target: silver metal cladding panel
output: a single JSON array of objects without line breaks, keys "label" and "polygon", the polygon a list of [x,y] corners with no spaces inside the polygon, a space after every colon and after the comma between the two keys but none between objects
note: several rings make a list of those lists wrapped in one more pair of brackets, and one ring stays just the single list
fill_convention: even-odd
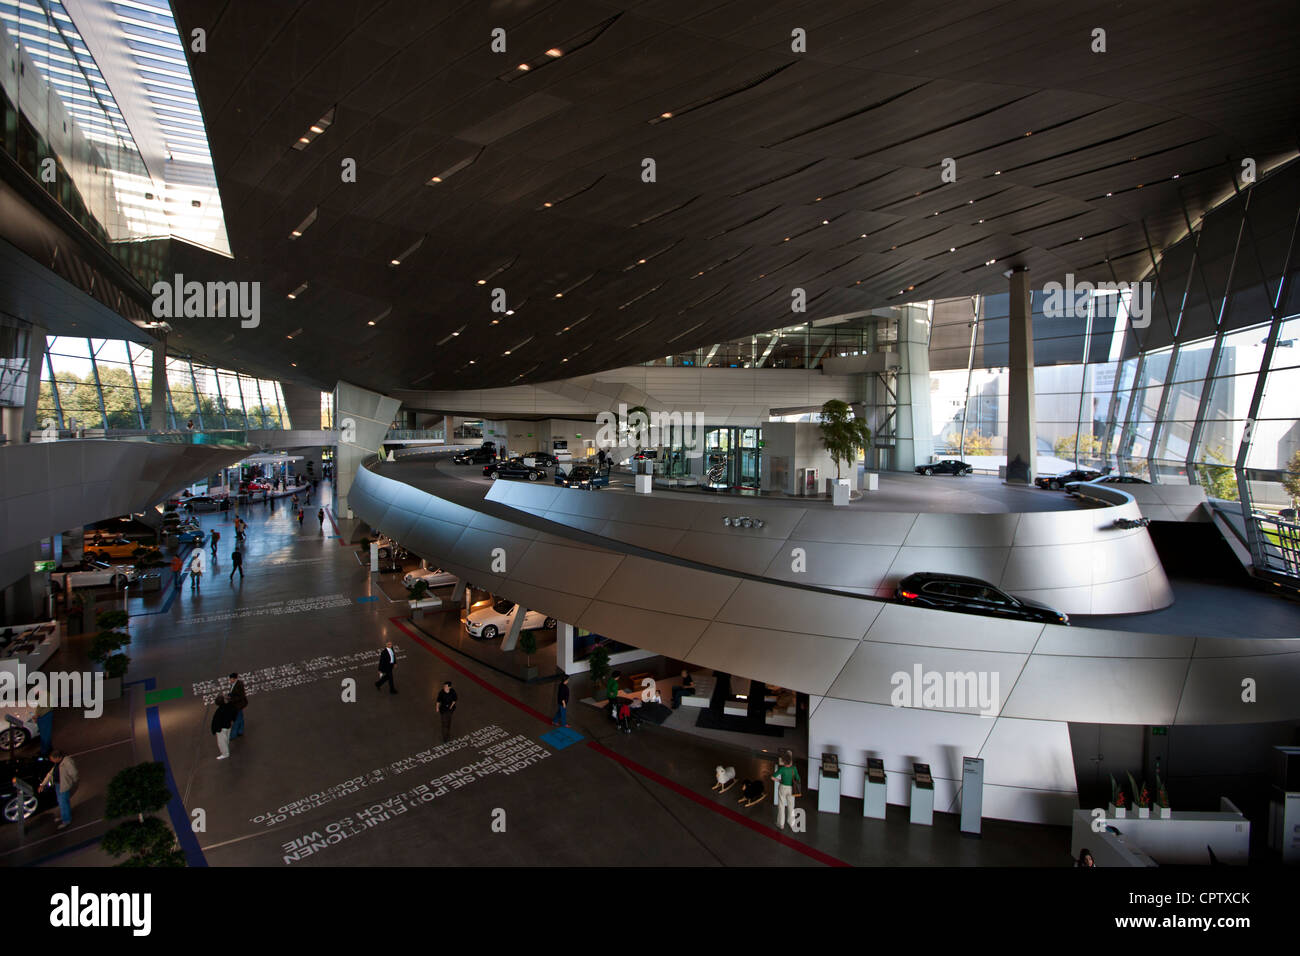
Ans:
[{"label": "silver metal cladding panel", "polygon": [[689,653],[692,662],[751,679],[783,686],[796,686],[816,695],[824,693],[858,645],[856,641],[785,631],[718,623],[714,622],[708,626],[698,642]]},{"label": "silver metal cladding panel", "polygon": [[[926,646],[865,642],[858,645],[826,692],[828,697],[892,706],[896,690],[910,688],[912,707],[966,714],[979,714],[982,708],[977,693],[982,688],[990,692],[989,709],[996,714],[1020,677],[1027,658],[1027,654]],[[953,675],[965,696],[964,700],[942,701],[931,708],[922,695],[925,683],[918,687],[915,677],[918,666],[923,680],[930,671],[942,676]],[[971,685],[965,680],[956,680],[956,675],[975,675],[975,684]],[[908,704],[908,697],[900,697],[904,704]],[[979,675],[985,675],[985,682],[981,684]]]},{"label": "silver metal cladding panel", "polygon": [[1006,621],[981,615],[959,614],[925,608],[916,608],[894,603],[883,603],[881,612],[865,636],[865,640],[872,642],[955,648],[977,648],[981,650],[1026,654],[1033,650],[1044,628],[1042,624],[1020,621]]},{"label": "silver metal cladding panel", "polygon": [[1065,721],[1165,725],[1173,723],[1189,662],[1180,659],[1088,658],[1036,655],[1032,656],[1006,702],[1003,712],[1006,716]]},{"label": "silver metal cladding panel", "polygon": [[717,615],[718,622],[754,627],[761,627],[857,640],[861,639],[886,605],[880,603],[792,588],[776,588],[753,581],[743,581]]},{"label": "silver metal cladding panel", "polygon": [[674,547],[685,532],[680,529],[658,526],[651,526],[610,520],[602,523],[596,533],[602,536],[637,547],[669,554],[674,553]]},{"label": "silver metal cladding panel", "polygon": [[708,624],[705,620],[646,609],[635,608],[594,599],[575,622],[594,633],[605,635],[640,635],[637,640],[638,646],[678,659],[685,659]]},{"label": "silver metal cladding panel", "polygon": [[574,548],[547,542],[534,541],[510,572],[510,577],[514,580],[549,589],[574,593],[590,598],[594,597],[625,558],[621,555],[589,549]]},{"label": "silver metal cladding panel", "polygon": [[777,557],[790,552],[783,539],[772,539],[754,535],[746,528],[730,528],[727,534],[688,531],[683,534],[672,552],[678,557],[710,566],[721,567],[749,574],[764,575]]},{"label": "silver metal cladding panel", "polygon": [[629,556],[621,564],[600,590],[598,597],[605,601],[707,619],[712,619],[740,583],[736,578]]},{"label": "silver metal cladding panel", "polygon": [[869,513],[818,508],[806,510],[792,533],[793,538],[810,542],[838,542],[862,545],[891,545],[896,548],[904,543],[918,516],[914,514],[875,512]]}]

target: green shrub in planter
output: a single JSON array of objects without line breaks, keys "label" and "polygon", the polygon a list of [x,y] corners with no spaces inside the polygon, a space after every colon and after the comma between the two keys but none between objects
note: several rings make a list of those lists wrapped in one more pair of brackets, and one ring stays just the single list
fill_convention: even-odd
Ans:
[{"label": "green shrub in planter", "polygon": [[426,597],[429,589],[427,581],[423,580],[419,580],[407,590],[410,600],[416,601],[421,600]]},{"label": "green shrub in planter", "polygon": [[527,656],[527,666],[532,667],[531,657],[537,650],[537,641],[532,631],[523,631],[519,638],[518,646]]},{"label": "green shrub in planter", "polygon": [[609,654],[605,647],[596,646],[587,655],[590,677],[593,683],[594,693],[600,693],[610,673],[609,660]]},{"label": "green shrub in planter", "polygon": [[115,857],[130,854],[119,866],[175,867],[186,866],[185,858],[170,827],[163,820],[151,815],[165,807],[172,795],[165,785],[165,766],[159,762],[148,762],[125,768],[113,777],[108,786],[106,802],[106,818],[135,817],[121,823],[103,837],[102,845],[106,851]]},{"label": "green shrub in planter", "polygon": [[92,641],[89,653],[90,658],[103,667],[106,679],[124,677],[131,659],[120,650],[130,642],[130,635],[119,629],[126,626],[128,619],[126,612],[118,610],[100,612],[95,619],[101,630]]}]

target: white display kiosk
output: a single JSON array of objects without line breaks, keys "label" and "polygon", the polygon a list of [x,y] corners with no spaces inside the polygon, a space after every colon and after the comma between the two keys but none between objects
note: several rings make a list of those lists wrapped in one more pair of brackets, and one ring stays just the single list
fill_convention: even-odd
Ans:
[{"label": "white display kiosk", "polygon": [[838,814],[840,810],[841,789],[840,780],[840,771],[837,754],[832,753],[825,753],[822,757],[819,776],[818,797],[818,812],[834,813]]},{"label": "white display kiosk", "polygon": [[887,800],[887,781],[882,758],[868,758],[864,784],[863,817],[884,820],[886,816]]},{"label": "white display kiosk", "polygon": [[927,826],[933,825],[934,786],[929,764],[915,763],[911,787],[910,823]]}]

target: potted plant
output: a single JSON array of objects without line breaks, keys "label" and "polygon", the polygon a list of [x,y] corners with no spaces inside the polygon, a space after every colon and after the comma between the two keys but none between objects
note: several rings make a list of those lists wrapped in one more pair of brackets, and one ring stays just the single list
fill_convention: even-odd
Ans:
[{"label": "potted plant", "polygon": [[1129,782],[1135,796],[1134,802],[1140,819],[1144,819],[1149,818],[1151,805],[1151,795],[1149,790],[1144,781],[1140,789],[1129,772]]},{"label": "potted plant", "polygon": [[1111,816],[1117,819],[1122,819],[1126,818],[1127,812],[1127,801],[1125,792],[1120,788],[1113,775],[1110,775],[1111,791],[1111,799],[1109,809]]},{"label": "potted plant", "polygon": [[105,815],[109,818],[135,817],[124,821],[104,835],[102,847],[114,857],[130,854],[119,866],[144,867],[180,867],[186,865],[185,857],[171,828],[162,820],[152,815],[166,806],[171,796],[165,784],[165,766],[159,762],[148,762],[125,768],[113,777],[108,786]]},{"label": "potted plant", "polygon": [[1163,782],[1159,773],[1157,772],[1156,804],[1158,808],[1160,818],[1167,819],[1171,817],[1172,813],[1167,788]]},{"label": "potted plant", "polygon": [[130,642],[130,636],[124,630],[129,619],[126,611],[114,610],[101,613],[96,617],[96,624],[100,630],[92,641],[89,653],[90,658],[102,667],[105,679],[104,694],[106,700],[115,700],[121,698],[122,680],[131,659],[120,650]]},{"label": "potted plant", "polygon": [[537,669],[532,662],[532,656],[537,650],[537,643],[536,638],[532,631],[524,631],[520,636],[518,643],[518,648],[527,655],[527,663],[525,673],[525,680],[534,680],[537,676]]},{"label": "potted plant", "polygon": [[603,646],[597,645],[590,650],[587,656],[587,662],[589,666],[589,673],[593,688],[593,697],[599,700],[605,689],[605,684],[610,672],[609,659],[609,653]]},{"label": "potted plant", "polygon": [[[833,398],[823,404],[821,412],[821,422],[819,426],[823,445],[836,467],[836,476],[834,480],[838,485],[841,477],[841,465],[855,461],[859,450],[864,452],[871,446],[872,434],[864,419],[855,418],[849,403]],[[837,503],[848,504],[846,498]]]},{"label": "potted plant", "polygon": [[409,606],[412,620],[423,619],[424,611],[440,608],[442,604],[441,600],[435,596],[428,594],[429,588],[427,581],[419,580],[408,589]]},{"label": "potted plant", "polygon": [[86,626],[85,618],[88,599],[81,591],[75,591],[69,601],[68,626],[68,634],[86,633],[90,628]]}]

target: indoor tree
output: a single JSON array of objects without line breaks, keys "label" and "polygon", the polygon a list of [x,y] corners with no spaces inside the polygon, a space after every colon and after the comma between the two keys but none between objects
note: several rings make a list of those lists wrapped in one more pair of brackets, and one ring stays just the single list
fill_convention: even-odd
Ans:
[{"label": "indoor tree", "polygon": [[1281,481],[1283,487],[1291,499],[1291,506],[1293,510],[1297,507],[1297,499],[1300,499],[1300,449],[1297,449],[1292,455],[1283,474]]},{"label": "indoor tree", "polygon": [[855,417],[849,404],[841,400],[831,399],[822,405],[820,429],[823,445],[836,466],[836,480],[840,478],[841,465],[855,461],[859,450],[864,452],[871,446],[872,434],[865,421]]}]

